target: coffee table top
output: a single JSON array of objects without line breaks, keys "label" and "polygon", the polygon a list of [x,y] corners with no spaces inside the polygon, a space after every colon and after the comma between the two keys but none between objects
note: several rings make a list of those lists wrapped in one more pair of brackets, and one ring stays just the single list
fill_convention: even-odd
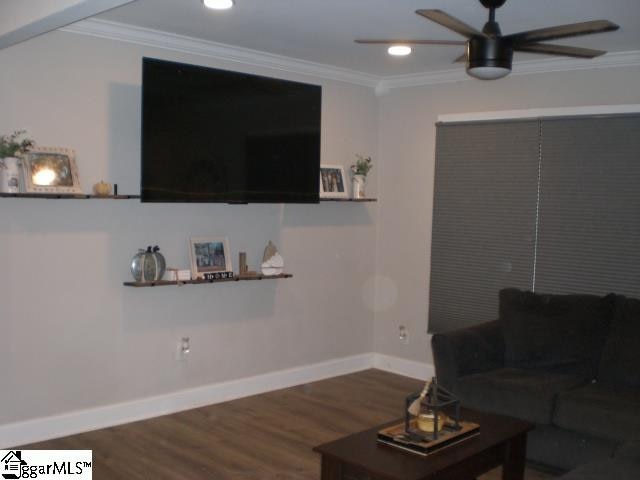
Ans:
[{"label": "coffee table top", "polygon": [[534,428],[534,424],[524,420],[461,408],[459,418],[480,424],[480,434],[430,454],[426,457],[411,453],[377,442],[377,433],[381,428],[403,422],[400,419],[317,446],[313,450],[325,456],[332,457],[351,465],[365,468],[377,476],[387,478],[420,479],[464,461],[494,447],[498,446],[519,435],[526,433]]}]

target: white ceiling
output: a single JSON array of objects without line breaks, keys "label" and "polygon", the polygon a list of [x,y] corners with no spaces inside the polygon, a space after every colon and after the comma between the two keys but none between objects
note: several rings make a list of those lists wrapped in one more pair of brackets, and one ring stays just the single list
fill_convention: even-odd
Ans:
[{"label": "white ceiling", "polygon": [[[464,51],[462,46],[417,46],[409,58],[388,57],[385,46],[357,45],[352,40],[363,37],[461,40],[458,35],[415,14],[415,10],[422,8],[438,8],[479,29],[487,20],[488,11],[476,0],[237,0],[234,9],[220,12],[204,9],[201,0],[136,0],[132,3],[102,14],[98,18],[261,51],[381,76],[388,76],[453,69],[452,61]],[[640,0],[507,0],[506,4],[496,12],[503,34],[557,25],[599,19],[608,19],[620,25],[619,31],[559,41],[554,43],[620,52],[640,50]],[[514,70],[519,61],[547,58],[538,55],[515,53]]]}]

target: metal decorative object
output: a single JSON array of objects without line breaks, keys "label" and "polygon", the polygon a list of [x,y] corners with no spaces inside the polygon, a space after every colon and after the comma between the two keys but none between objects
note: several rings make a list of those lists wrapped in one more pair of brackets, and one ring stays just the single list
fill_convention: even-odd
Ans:
[{"label": "metal decorative object", "polygon": [[151,282],[161,280],[164,274],[166,267],[166,262],[164,256],[158,251],[160,250],[158,246],[148,246],[146,250],[142,249],[134,256],[131,262],[131,272],[134,278],[138,282]]},{"label": "metal decorative object", "polygon": [[[443,387],[439,386],[434,376],[421,392],[414,393],[406,397],[405,404],[405,433],[412,442],[437,440],[443,428],[449,431],[458,431],[462,429],[460,422],[460,400],[454,395]],[[426,424],[430,426],[424,430],[418,428],[419,424],[423,426]],[[445,414],[445,408],[450,415]],[[413,418],[417,421],[412,422]]]}]

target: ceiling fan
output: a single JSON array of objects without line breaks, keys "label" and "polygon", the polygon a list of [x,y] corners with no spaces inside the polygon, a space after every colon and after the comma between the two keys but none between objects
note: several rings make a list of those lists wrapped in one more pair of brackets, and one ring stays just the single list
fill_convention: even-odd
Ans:
[{"label": "ceiling fan", "polygon": [[541,42],[563,38],[599,33],[617,30],[619,26],[607,20],[597,20],[532,30],[503,36],[499,25],[495,19],[495,11],[504,4],[507,0],[479,0],[484,7],[489,9],[489,18],[481,32],[439,9],[417,9],[416,13],[453,31],[467,38],[467,41],[378,39],[356,39],[355,43],[403,45],[466,45],[467,52],[454,61],[459,62],[466,62],[468,74],[479,79],[498,79],[511,73],[513,52],[516,51],[581,58],[592,58],[605,54],[606,51],[552,44],[545,44]]}]

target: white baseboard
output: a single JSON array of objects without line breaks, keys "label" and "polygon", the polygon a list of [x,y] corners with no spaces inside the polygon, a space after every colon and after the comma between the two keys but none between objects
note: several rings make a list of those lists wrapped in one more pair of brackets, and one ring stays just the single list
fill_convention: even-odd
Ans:
[{"label": "white baseboard", "polygon": [[374,353],[367,353],[235,380],[213,384],[163,395],[41,418],[8,424],[0,425],[0,449],[27,444],[132,422],[226,401],[365,370],[371,368],[375,368],[415,378],[426,379],[432,375],[433,367],[427,364]]},{"label": "white baseboard", "polygon": [[405,376],[422,380],[427,380],[435,375],[435,367],[430,364],[377,353],[375,353],[373,367],[378,369]]}]

